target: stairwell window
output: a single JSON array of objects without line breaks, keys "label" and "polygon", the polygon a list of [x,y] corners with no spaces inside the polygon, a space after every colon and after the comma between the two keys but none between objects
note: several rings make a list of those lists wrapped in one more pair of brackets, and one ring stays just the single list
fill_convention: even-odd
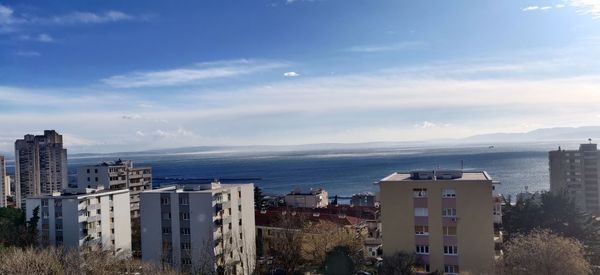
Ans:
[{"label": "stairwell window", "polygon": [[428,226],[415,226],[415,234],[418,235],[425,235],[423,236],[429,235],[429,230]]},{"label": "stairwell window", "polygon": [[442,211],[442,216],[445,217],[456,217],[457,212],[455,208],[443,208]]},{"label": "stairwell window", "polygon": [[417,189],[413,189],[413,197],[416,198],[426,198],[427,196],[427,189],[421,188],[415,188]]},{"label": "stairwell window", "polygon": [[414,208],[414,213],[416,217],[427,217],[428,215],[428,208]]},{"label": "stairwell window", "polygon": [[442,197],[445,198],[455,198],[456,196],[456,194],[455,189],[443,189],[442,192]]},{"label": "stairwell window", "polygon": [[444,246],[444,255],[458,255],[458,251],[457,246]]},{"label": "stairwell window", "polygon": [[429,246],[427,245],[416,245],[416,251],[415,249],[416,254],[425,254],[423,255],[429,254]]},{"label": "stairwell window", "polygon": [[445,265],[444,268],[444,274],[450,275],[459,274],[459,269],[457,265]]}]

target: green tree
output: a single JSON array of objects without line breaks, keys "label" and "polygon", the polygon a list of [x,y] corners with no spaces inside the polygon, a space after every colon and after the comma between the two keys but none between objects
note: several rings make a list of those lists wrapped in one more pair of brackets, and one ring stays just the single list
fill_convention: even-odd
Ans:
[{"label": "green tree", "polygon": [[255,210],[259,210],[263,207],[264,195],[262,194],[262,190],[257,186],[255,186],[254,189],[254,198]]},{"label": "green tree", "polygon": [[355,270],[354,260],[349,256],[352,252],[350,248],[345,246],[337,246],[327,252],[323,269],[324,273],[328,275],[335,275],[354,274]]}]

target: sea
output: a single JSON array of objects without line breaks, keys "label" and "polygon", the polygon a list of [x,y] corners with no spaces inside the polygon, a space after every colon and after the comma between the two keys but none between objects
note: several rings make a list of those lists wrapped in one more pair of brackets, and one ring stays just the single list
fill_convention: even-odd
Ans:
[{"label": "sea", "polygon": [[[346,197],[362,192],[378,192],[378,180],[398,171],[448,169],[482,170],[487,172],[494,180],[500,183],[495,189],[505,195],[513,195],[526,190],[531,192],[549,190],[548,151],[557,149],[558,143],[526,143],[528,144],[422,146],[400,146],[365,148],[262,151],[207,150],[171,153],[167,152],[138,154],[134,153],[87,155],[69,156],[69,175],[73,181],[78,166],[114,160],[120,158],[132,160],[136,166],[152,166],[154,185],[166,184],[183,179],[222,179],[222,181],[235,180],[239,182],[252,182],[261,188],[265,194],[284,194],[294,189],[307,190],[311,188],[325,188],[331,196],[336,195]],[[577,148],[577,144],[569,144],[573,149]]]}]

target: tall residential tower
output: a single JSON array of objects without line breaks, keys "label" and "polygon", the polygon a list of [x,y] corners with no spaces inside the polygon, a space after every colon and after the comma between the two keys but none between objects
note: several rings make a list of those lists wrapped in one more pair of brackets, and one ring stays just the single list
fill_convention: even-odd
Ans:
[{"label": "tall residential tower", "polygon": [[578,150],[564,150],[559,147],[557,151],[549,151],[550,183],[551,192],[558,194],[561,193],[566,195],[575,202],[580,209],[590,214],[600,215],[600,161],[600,152],[597,148],[597,144],[590,143],[586,144],[581,144]]},{"label": "tall residential tower", "polygon": [[32,196],[38,196],[42,194],[50,194],[61,191],[68,186],[67,167],[67,151],[63,147],[62,135],[53,130],[46,130],[43,135],[25,135],[23,139],[20,139],[15,142],[15,187],[16,207],[25,207],[25,198]]},{"label": "tall residential tower", "polygon": [[5,161],[5,157],[0,155],[0,207],[6,207],[8,203],[7,198],[10,194],[10,178],[7,176],[6,171]]}]

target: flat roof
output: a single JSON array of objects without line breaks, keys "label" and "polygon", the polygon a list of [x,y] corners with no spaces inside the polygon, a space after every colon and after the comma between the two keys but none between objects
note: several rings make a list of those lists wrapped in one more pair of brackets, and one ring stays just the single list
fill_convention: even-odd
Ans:
[{"label": "flat roof", "polygon": [[239,183],[235,184],[220,184],[217,186],[211,186],[211,184],[185,184],[177,185],[177,184],[165,186],[158,188],[150,190],[143,191],[142,193],[163,193],[167,192],[188,193],[209,193],[215,191],[233,188],[246,186],[254,184],[252,183]]},{"label": "flat roof", "polygon": [[[459,181],[464,180],[481,181],[485,181],[492,180],[490,176],[484,171],[461,171],[462,173],[461,177],[449,179],[450,178],[443,178],[437,179],[435,176],[431,179],[415,179],[412,177],[413,173],[420,172],[424,171],[412,171],[410,172],[396,172],[388,176],[381,180],[382,181],[425,181],[429,180],[430,181]],[[434,170],[429,172],[435,172]]]}]

